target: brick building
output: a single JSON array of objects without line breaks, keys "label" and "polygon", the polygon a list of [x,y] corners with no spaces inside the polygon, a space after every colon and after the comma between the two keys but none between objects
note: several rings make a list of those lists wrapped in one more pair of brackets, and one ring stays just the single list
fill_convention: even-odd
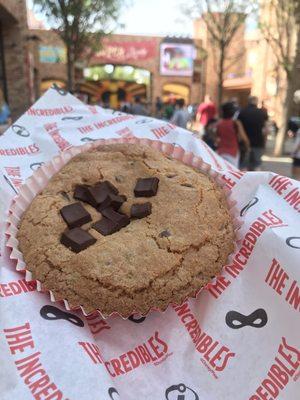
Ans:
[{"label": "brick building", "polygon": [[21,115],[29,106],[31,101],[32,95],[30,92],[30,87],[33,83],[33,79],[31,71],[31,62],[32,58],[28,52],[28,48],[30,40],[27,24],[26,0],[16,0],[12,1],[6,0],[0,0],[0,87],[11,110],[14,119]]},{"label": "brick building", "polygon": [[[226,54],[224,69],[223,96],[224,100],[234,97],[238,98],[240,104],[244,105],[246,103],[251,91],[251,85],[250,72],[246,70],[246,61],[247,57],[245,41],[245,25],[243,23],[234,35]],[[208,93],[214,101],[217,101],[218,84],[217,65],[218,60],[217,53],[218,49],[215,49],[212,43],[210,36],[203,19],[198,19],[194,21],[194,37],[200,40],[207,56],[205,60],[205,68],[203,76],[203,83],[206,93]]]},{"label": "brick building", "polygon": [[[110,106],[114,107],[118,105],[112,101],[115,93],[123,93],[122,100],[132,101],[134,96],[139,95],[149,103],[153,103],[156,97],[160,97],[165,100],[171,95],[175,97],[183,97],[187,103],[198,103],[202,95],[201,91],[200,76],[194,73],[193,67],[188,75],[184,76],[180,73],[172,75],[161,73],[160,62],[160,53],[162,43],[170,52],[174,46],[187,48],[191,47],[194,57],[195,43],[192,39],[174,38],[164,38],[155,36],[121,35],[110,35],[108,39],[104,39],[102,50],[94,54],[89,60],[78,63],[76,91],[89,96],[89,101],[98,103],[107,93],[111,93]],[[48,31],[40,29],[35,29],[30,31],[39,38],[36,56],[40,65],[39,69],[38,78],[42,92],[54,82],[65,85],[66,81],[65,51],[64,45],[57,34],[53,31]],[[55,58],[58,53],[62,57]],[[110,70],[114,72],[105,73]],[[132,73],[125,72],[132,71]]]}]

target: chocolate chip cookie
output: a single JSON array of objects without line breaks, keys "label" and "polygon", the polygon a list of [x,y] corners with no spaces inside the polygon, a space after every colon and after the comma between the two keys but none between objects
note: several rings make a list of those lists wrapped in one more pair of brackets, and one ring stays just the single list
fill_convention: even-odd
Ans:
[{"label": "chocolate chip cookie", "polygon": [[145,315],[152,308],[164,309],[171,303],[180,303],[188,296],[193,295],[219,273],[233,249],[234,235],[232,222],[222,190],[206,175],[149,147],[132,144],[114,144],[102,146],[74,157],[49,182],[45,189],[37,195],[23,215],[18,232],[19,248],[33,277],[41,282],[44,288],[52,291],[56,299],[67,299],[71,307],[82,306],[87,313],[99,309],[104,316],[117,312],[126,318],[135,311]]}]

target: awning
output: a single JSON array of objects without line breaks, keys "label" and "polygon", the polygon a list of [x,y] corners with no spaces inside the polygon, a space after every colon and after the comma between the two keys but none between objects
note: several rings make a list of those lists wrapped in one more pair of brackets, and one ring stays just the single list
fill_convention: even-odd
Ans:
[{"label": "awning", "polygon": [[236,90],[251,89],[252,85],[252,79],[249,77],[248,77],[244,76],[246,77],[242,77],[226,79],[223,83],[223,88],[225,89]]}]

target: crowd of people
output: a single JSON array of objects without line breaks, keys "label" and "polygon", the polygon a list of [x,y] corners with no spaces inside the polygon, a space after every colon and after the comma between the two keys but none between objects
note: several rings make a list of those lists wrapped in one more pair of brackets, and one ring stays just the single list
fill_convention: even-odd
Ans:
[{"label": "crowd of people", "polygon": [[156,101],[156,116],[163,118],[180,127],[185,128],[191,127],[194,119],[198,128],[196,135],[202,139],[214,150],[225,159],[238,168],[251,171],[259,169],[266,142],[268,114],[264,107],[258,107],[258,98],[253,96],[249,97],[248,105],[244,108],[240,108],[236,98],[222,104],[219,117],[217,107],[212,101],[209,95],[206,95],[203,103],[200,104],[195,113],[195,117],[187,108],[183,99],[178,99],[174,102],[170,102],[165,105],[161,103],[158,97]]},{"label": "crowd of people", "polygon": [[253,96],[249,97],[248,104],[245,108],[240,109],[235,98],[221,105],[221,109],[220,118],[216,118],[217,110],[215,106],[207,95],[205,101],[199,106],[196,117],[200,124],[200,135],[206,143],[225,159],[235,166],[243,170],[247,170],[252,171],[260,169],[268,132],[267,126],[268,116],[266,109],[258,106],[258,98]]},{"label": "crowd of people", "polygon": [[[208,94],[206,95],[203,102],[196,108],[186,106],[183,98],[173,99],[165,103],[157,96],[155,104],[155,117],[166,120],[179,127],[191,130],[209,146],[221,156],[235,166],[243,170],[254,171],[260,169],[269,131],[268,113],[263,101],[258,108],[258,98],[254,96],[249,97],[247,106],[240,109],[237,99],[233,98],[221,105],[219,112]],[[144,103],[140,97],[136,96],[133,103],[123,101],[120,105],[120,111],[128,113],[147,116],[151,114],[150,108]],[[298,126],[294,131],[294,148],[291,155],[293,159],[292,174],[294,178],[300,180],[300,130]],[[0,135],[11,125],[10,110],[0,89]]]}]

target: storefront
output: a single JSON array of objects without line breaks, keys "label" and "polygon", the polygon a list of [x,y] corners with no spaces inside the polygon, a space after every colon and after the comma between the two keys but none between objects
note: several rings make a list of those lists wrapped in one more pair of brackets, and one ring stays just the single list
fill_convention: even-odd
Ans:
[{"label": "storefront", "polygon": [[[195,78],[194,60],[195,56],[195,45],[192,39],[154,37],[127,35],[112,35],[103,40],[101,49],[92,56],[88,63],[82,62],[78,64],[76,92],[89,102],[108,106],[117,109],[123,102],[132,102],[137,95],[148,105],[153,105],[158,96],[166,103],[169,99],[184,98],[187,104],[199,102],[202,94],[200,80]],[[64,87],[66,83],[66,70],[64,46],[57,34],[53,31],[35,30],[35,34],[39,36],[40,90],[41,94],[53,81]]]}]

